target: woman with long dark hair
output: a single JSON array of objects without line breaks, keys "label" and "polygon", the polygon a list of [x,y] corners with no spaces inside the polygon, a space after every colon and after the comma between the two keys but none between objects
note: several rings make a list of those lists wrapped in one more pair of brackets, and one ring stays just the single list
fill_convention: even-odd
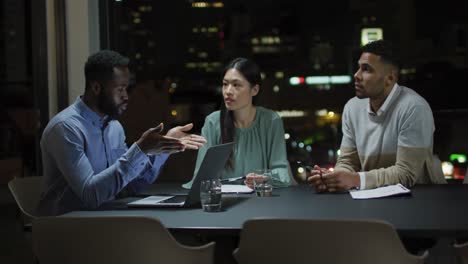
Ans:
[{"label": "woman with long dark hair", "polygon": [[[220,111],[216,111],[207,116],[201,134],[207,139],[207,143],[199,149],[195,171],[196,175],[208,147],[215,145],[234,141],[235,145],[221,177],[222,179],[242,177],[246,176],[245,184],[252,188],[254,173],[256,169],[272,169],[273,185],[277,187],[290,185],[289,169],[286,152],[283,123],[277,112],[255,105],[255,98],[260,93],[261,79],[260,69],[255,62],[245,58],[236,58],[229,63],[224,70],[222,91],[224,101]],[[191,181],[183,186],[190,187]]]}]

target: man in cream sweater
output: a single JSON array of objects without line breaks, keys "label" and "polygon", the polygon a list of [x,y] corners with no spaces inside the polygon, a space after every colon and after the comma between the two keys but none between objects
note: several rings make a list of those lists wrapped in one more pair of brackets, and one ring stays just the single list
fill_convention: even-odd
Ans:
[{"label": "man in cream sweater", "polygon": [[399,70],[398,61],[389,43],[379,39],[362,47],[358,65],[358,69],[354,75],[356,96],[348,101],[344,108],[342,119],[342,125],[343,137],[340,149],[340,155],[333,172],[324,170],[316,165],[308,176],[308,182],[320,192],[339,192],[351,189],[369,189],[399,183],[411,188],[415,183],[444,183],[445,179],[436,176],[433,170],[432,158],[434,123],[432,112],[428,102],[414,91],[397,83]]}]

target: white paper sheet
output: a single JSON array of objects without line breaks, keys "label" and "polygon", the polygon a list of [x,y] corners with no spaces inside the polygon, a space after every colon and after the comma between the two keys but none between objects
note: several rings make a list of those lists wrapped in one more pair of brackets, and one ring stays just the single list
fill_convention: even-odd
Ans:
[{"label": "white paper sheet", "polygon": [[222,185],[222,193],[252,193],[253,191],[253,189],[251,189],[245,185],[224,184],[222,184]]},{"label": "white paper sheet", "polygon": [[410,190],[400,184],[395,184],[397,185],[392,185],[366,190],[356,190],[350,191],[350,193],[353,199],[368,199],[375,198],[384,197],[402,194],[409,193],[410,193]]}]

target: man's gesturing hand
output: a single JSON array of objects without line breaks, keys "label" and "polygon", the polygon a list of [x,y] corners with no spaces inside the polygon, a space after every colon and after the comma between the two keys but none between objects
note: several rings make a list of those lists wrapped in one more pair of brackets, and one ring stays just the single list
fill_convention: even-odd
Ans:
[{"label": "man's gesturing hand", "polygon": [[151,128],[144,132],[141,137],[137,140],[137,144],[144,153],[149,154],[156,154],[165,153],[169,154],[179,152],[185,150],[185,145],[179,139],[168,136],[164,136],[160,134],[163,129],[163,123],[160,123],[157,127]]},{"label": "man's gesturing hand", "polygon": [[207,142],[205,138],[201,136],[193,134],[192,134],[185,133],[193,128],[193,123],[192,123],[182,126],[178,126],[171,129],[167,132],[166,136],[179,139],[185,147],[185,148],[190,149],[198,149],[204,145]]}]

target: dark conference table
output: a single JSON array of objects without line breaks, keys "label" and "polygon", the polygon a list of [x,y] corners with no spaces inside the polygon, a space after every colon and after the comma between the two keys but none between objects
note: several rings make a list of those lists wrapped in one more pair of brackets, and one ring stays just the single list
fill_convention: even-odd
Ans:
[{"label": "dark conference table", "polygon": [[[223,212],[205,212],[200,208],[166,208],[162,209],[148,208],[131,209],[126,207],[126,203],[138,198],[128,198],[117,200],[102,206],[98,211],[76,211],[65,214],[64,216],[109,216],[134,215],[151,217],[159,219],[169,230],[176,232],[190,232],[208,234],[239,235],[243,223],[247,220],[253,218],[284,218],[307,219],[375,219],[387,221],[393,225],[401,235],[412,237],[468,237],[468,185],[456,184],[444,185],[418,185],[413,188],[411,195],[363,200],[353,200],[349,193],[331,194],[318,194],[308,186],[302,185],[279,189],[274,189],[274,197],[257,197],[253,194],[231,195],[223,195]],[[181,192],[179,185],[157,184],[148,189],[144,193],[166,193]]]}]

